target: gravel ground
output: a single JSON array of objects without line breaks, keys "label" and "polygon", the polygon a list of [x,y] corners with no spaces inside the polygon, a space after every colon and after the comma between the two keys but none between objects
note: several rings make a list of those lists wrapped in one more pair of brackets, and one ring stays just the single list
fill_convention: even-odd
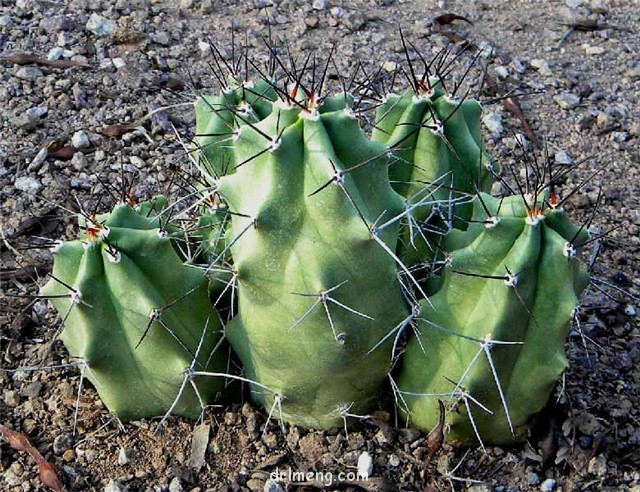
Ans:
[{"label": "gravel ground", "polygon": [[[363,423],[346,438],[340,431],[314,432],[270,425],[263,434],[264,415],[247,404],[209,410],[202,426],[175,418],[158,434],[156,420],[121,425],[109,415],[91,387],[81,391],[76,434],[73,430],[79,375],[73,368],[34,372],[0,373],[0,422],[29,436],[38,450],[59,469],[68,490],[131,491],[279,490],[266,480],[277,470],[317,471],[334,477],[296,484],[284,479],[286,490],[546,490],[640,490],[640,334],[635,302],[640,286],[637,261],[639,252],[640,64],[638,60],[640,13],[631,1],[440,1],[428,9],[419,2],[385,0],[353,2],[281,0],[268,10],[274,36],[288,38],[293,53],[326,52],[335,44],[338,69],[352,72],[357,58],[370,68],[376,63],[402,61],[398,27],[429,58],[450,39],[474,42],[503,96],[513,90],[530,95],[519,98],[523,113],[538,141],[545,140],[552,160],[560,166],[587,160],[563,182],[563,190],[570,190],[600,167],[604,171],[572,197],[568,204],[577,220],[591,216],[601,185],[603,193],[594,224],[608,235],[599,244],[599,258],[592,271],[596,282],[586,295],[567,346],[571,368],[526,446],[468,451],[444,449],[425,466],[425,437],[410,429],[395,428],[381,417]],[[177,162],[185,159],[172,127],[187,136],[195,121],[189,107],[179,107],[144,118],[154,109],[186,101],[165,89],[181,91],[185,85],[206,91],[213,84],[207,36],[221,47],[228,46],[232,30],[258,52],[268,28],[263,8],[269,0],[238,1],[184,0],[178,3],[144,0],[0,1],[0,216],[1,250],[0,351],[3,369],[33,364],[43,358],[49,366],[69,361],[62,345],[50,343],[60,322],[45,302],[28,298],[37,291],[34,280],[50,271],[51,259],[45,249],[24,249],[41,237],[74,236],[74,217],[58,207],[92,206],[109,194],[104,182],[120,187],[120,165],[135,179],[132,193],[141,198],[168,187]],[[500,102],[485,94],[487,146],[508,165],[517,140],[536,148],[521,121]],[[26,454],[17,452],[0,441],[0,490],[14,492],[42,489],[36,466]],[[354,471],[364,451],[373,456],[373,479],[354,484],[337,473]],[[440,25],[433,19],[449,11],[473,21]],[[130,125],[139,129],[119,135],[114,125]]]}]

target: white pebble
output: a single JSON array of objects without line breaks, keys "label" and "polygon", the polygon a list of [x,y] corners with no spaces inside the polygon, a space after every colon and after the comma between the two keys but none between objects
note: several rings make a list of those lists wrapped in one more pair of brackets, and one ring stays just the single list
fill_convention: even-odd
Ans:
[{"label": "white pebble", "polygon": [[90,147],[90,143],[88,135],[85,131],[80,130],[75,132],[72,137],[72,145],[77,149],[87,148]]},{"label": "white pebble", "polygon": [[371,456],[368,452],[365,451],[359,455],[357,466],[358,476],[365,479],[369,478],[373,472],[373,460]]}]

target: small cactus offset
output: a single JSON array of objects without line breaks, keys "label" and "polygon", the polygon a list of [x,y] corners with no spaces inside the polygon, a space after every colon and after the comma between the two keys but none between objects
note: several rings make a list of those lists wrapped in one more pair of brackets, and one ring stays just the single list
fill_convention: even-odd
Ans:
[{"label": "small cactus offset", "polygon": [[[179,392],[187,368],[203,371],[225,368],[225,361],[214,351],[220,338],[220,321],[211,307],[207,293],[207,280],[199,269],[184,264],[172,245],[172,240],[162,226],[162,215],[153,214],[166,203],[162,198],[139,205],[136,211],[127,202],[116,206],[112,212],[98,217],[80,217],[85,234],[78,240],[58,243],[54,250],[54,268],[51,278],[42,290],[42,294],[49,297],[64,320],[64,328],[60,336],[72,357],[83,362],[87,378],[93,383],[106,406],[123,421],[162,415],[171,407]],[[195,417],[201,412],[201,405],[209,402],[222,389],[220,380],[202,379],[183,392],[173,411],[179,415]]]},{"label": "small cactus offset", "polygon": [[528,203],[527,198],[518,196],[499,199],[479,193],[474,201],[473,221],[465,232],[453,230],[442,243],[447,256],[440,290],[427,301],[421,301],[421,312],[417,320],[420,334],[408,342],[398,380],[406,417],[411,425],[426,430],[433,428],[439,420],[438,398],[449,403],[446,421],[450,429],[448,439],[453,442],[468,444],[475,441],[503,444],[524,438],[534,416],[545,404],[556,382],[567,367],[564,345],[570,322],[580,294],[588,282],[588,275],[575,258],[577,250],[586,240],[586,231],[571,224],[562,210],[542,199]]},{"label": "small cactus offset", "polygon": [[[110,214],[84,221],[86,235],[79,241],[64,242],[56,249],[54,274],[44,289],[66,322],[61,336],[71,355],[84,361],[91,379],[109,409],[126,419],[170,413],[193,416],[220,392],[223,379],[198,376],[225,376],[246,382],[252,398],[272,417],[314,429],[346,425],[347,418],[367,417],[376,407],[382,390],[391,388],[400,413],[408,424],[428,431],[438,423],[440,402],[445,403],[446,440],[457,444],[512,443],[522,439],[567,365],[563,347],[571,317],[589,277],[575,256],[587,240],[587,229],[573,225],[552,193],[553,179],[530,188],[534,193],[495,199],[489,194],[500,167],[484,150],[480,129],[481,105],[448,80],[447,52],[438,54],[419,78],[407,52],[410,90],[399,93],[383,76],[324,94],[331,59],[319,70],[315,58],[299,70],[292,59],[287,65],[272,46],[265,73],[243,53],[245,67],[254,66],[257,77],[239,73],[240,61],[224,62],[214,48],[216,78],[222,86],[219,94],[200,96],[195,104],[196,132],[188,150],[191,165],[200,175],[192,184],[196,203],[187,209],[201,214],[186,230],[166,223],[167,202],[117,206]],[[224,374],[232,366],[219,349],[223,333],[241,364],[241,374]],[[361,118],[371,97],[375,116]],[[365,121],[373,127],[368,137]]]}]

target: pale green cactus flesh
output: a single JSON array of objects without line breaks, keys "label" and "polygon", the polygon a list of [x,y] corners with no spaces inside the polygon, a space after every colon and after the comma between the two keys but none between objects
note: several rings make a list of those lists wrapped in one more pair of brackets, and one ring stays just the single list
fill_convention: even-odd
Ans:
[{"label": "pale green cactus flesh", "polygon": [[534,417],[546,403],[552,389],[567,366],[564,347],[569,325],[580,294],[588,281],[588,276],[575,257],[576,249],[586,240],[586,232],[571,225],[562,210],[525,205],[523,197],[515,196],[500,200],[481,193],[474,201],[473,222],[466,232],[452,231],[443,243],[449,255],[440,290],[426,302],[421,303],[422,309],[417,321],[421,335],[409,341],[397,383],[405,403],[405,415],[412,426],[429,430],[437,424],[439,415],[437,399],[447,402],[447,439],[455,443],[469,444],[477,440],[487,443],[505,444],[523,439]]},{"label": "pale green cactus flesh", "polygon": [[[54,250],[54,267],[52,277],[42,289],[42,295],[52,296],[52,302],[64,320],[64,328],[60,336],[72,357],[84,361],[88,379],[92,382],[108,409],[124,421],[162,415],[170,408],[177,397],[187,369],[211,371],[225,366],[222,354],[212,352],[220,338],[220,321],[212,309],[207,294],[207,281],[201,270],[184,264],[172,246],[170,236],[158,228],[158,217],[149,213],[153,207],[146,203],[136,211],[127,204],[118,205],[111,213],[92,220],[82,218],[86,233],[82,239],[60,243]],[[201,403],[208,403],[222,388],[222,380],[200,379],[195,382],[200,397],[191,386],[182,393],[173,411],[177,415],[196,416],[201,412]]]}]

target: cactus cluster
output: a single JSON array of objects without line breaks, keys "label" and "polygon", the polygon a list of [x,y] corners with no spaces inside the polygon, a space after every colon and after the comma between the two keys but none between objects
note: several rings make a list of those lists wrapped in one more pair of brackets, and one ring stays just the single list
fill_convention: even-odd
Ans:
[{"label": "cactus cluster", "polygon": [[[223,85],[219,94],[199,96],[195,104],[196,134],[188,150],[189,163],[200,175],[195,191],[197,219],[173,225],[168,205],[161,197],[134,207],[122,202],[104,217],[81,217],[82,238],[56,245],[53,275],[43,290],[65,319],[61,337],[72,356],[84,361],[89,376],[108,408],[124,420],[165,414],[196,415],[222,392],[225,376],[247,382],[252,397],[272,416],[304,427],[327,428],[346,424],[348,417],[366,417],[376,407],[382,389],[391,387],[401,416],[411,425],[428,431],[438,422],[438,399],[445,403],[448,440],[459,443],[486,442],[509,443],[521,439],[566,366],[563,346],[572,312],[588,279],[575,254],[586,239],[586,229],[572,225],[552,191],[552,178],[514,196],[499,198],[488,195],[500,169],[484,151],[480,126],[481,106],[475,99],[455,97],[459,86],[448,91],[442,54],[419,79],[411,65],[410,89],[401,93],[376,89],[372,80],[328,96],[324,94],[325,70],[288,67],[272,48],[268,75],[257,68],[258,82],[229,64],[229,76],[216,75]],[[364,130],[361,116],[368,96],[376,103],[371,136]],[[229,375],[227,341],[243,372]]]}]

